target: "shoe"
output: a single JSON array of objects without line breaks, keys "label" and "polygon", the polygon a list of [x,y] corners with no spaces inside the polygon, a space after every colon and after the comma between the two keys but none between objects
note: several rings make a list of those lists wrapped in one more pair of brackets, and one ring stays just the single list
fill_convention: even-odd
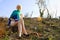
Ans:
[{"label": "shoe", "polygon": [[21,39],[22,37],[17,34],[16,35],[15,37],[18,39]]},{"label": "shoe", "polygon": [[29,34],[23,34],[24,36],[29,37]]},{"label": "shoe", "polygon": [[16,36],[17,39],[21,39],[23,37]]}]

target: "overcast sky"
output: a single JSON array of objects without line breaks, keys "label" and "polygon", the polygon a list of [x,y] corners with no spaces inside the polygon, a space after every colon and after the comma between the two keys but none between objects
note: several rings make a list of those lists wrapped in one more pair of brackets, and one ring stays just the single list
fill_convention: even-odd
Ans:
[{"label": "overcast sky", "polygon": [[[3,16],[3,17],[9,17],[14,9],[15,10],[16,9],[16,5],[20,4],[20,5],[22,5],[22,13],[25,15],[26,13],[29,13],[29,14],[32,13],[33,10],[33,17],[36,17],[39,16],[40,14],[39,14],[39,10],[37,4],[35,4],[36,2],[35,0],[0,0],[0,16]],[[59,4],[60,4],[60,0],[47,0],[47,8],[49,9],[50,13],[53,17],[55,17],[55,13],[57,17],[60,16],[60,5]],[[44,18],[46,16],[46,14],[44,14]],[[56,11],[56,10],[58,10]],[[56,13],[57,13],[57,14]]]}]

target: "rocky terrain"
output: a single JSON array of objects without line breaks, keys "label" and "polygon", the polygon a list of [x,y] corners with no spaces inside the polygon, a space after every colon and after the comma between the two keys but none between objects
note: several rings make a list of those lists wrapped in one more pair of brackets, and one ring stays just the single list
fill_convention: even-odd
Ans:
[{"label": "rocky terrain", "polygon": [[18,34],[17,27],[10,27],[12,28],[8,29],[8,24],[7,26],[8,20],[8,18],[4,18],[0,17],[0,40],[56,40],[60,40],[60,19],[56,19],[56,18],[51,19],[43,18],[43,20],[41,21],[37,20],[37,18],[24,18],[25,23],[25,27],[26,27],[28,34],[29,32],[29,37],[25,37],[23,34],[22,37],[19,39],[17,37]]}]

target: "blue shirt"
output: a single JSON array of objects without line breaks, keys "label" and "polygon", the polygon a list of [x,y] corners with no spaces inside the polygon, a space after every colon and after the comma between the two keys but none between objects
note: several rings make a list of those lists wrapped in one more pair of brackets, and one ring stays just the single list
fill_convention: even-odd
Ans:
[{"label": "blue shirt", "polygon": [[12,18],[16,20],[20,20],[20,17],[21,11],[17,10],[14,10],[11,15],[10,18]]}]

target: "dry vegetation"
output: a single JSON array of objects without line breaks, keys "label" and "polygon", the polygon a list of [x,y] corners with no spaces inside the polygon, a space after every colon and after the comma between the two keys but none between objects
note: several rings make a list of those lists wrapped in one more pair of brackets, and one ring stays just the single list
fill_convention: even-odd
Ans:
[{"label": "dry vegetation", "polygon": [[8,18],[4,18],[0,17],[0,40],[59,40],[60,38],[60,20],[56,19],[44,19],[43,17],[43,21],[38,21],[37,18],[24,18],[26,28],[28,33],[30,34],[29,37],[24,37],[24,36],[23,34],[21,39],[18,39],[17,37],[18,33],[15,26],[14,30],[15,28],[14,32],[12,32],[12,28],[9,30],[7,27]]}]

